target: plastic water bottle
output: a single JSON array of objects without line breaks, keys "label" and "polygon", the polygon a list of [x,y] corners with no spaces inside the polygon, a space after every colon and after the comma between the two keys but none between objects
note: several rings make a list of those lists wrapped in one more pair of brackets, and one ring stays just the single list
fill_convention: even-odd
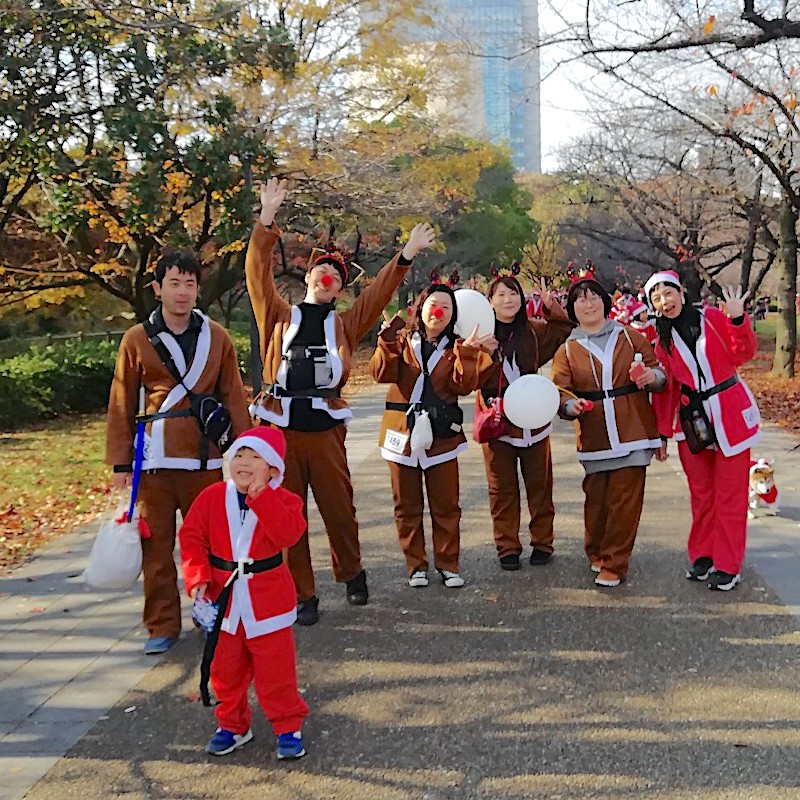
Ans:
[{"label": "plastic water bottle", "polygon": [[643,362],[643,354],[636,352],[629,373],[630,378],[635,382],[642,374],[647,369]]}]

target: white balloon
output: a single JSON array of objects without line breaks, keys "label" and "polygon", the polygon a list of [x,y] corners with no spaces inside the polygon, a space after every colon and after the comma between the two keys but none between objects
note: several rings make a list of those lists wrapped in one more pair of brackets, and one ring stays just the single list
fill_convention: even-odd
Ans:
[{"label": "white balloon", "polygon": [[541,428],[549,424],[557,414],[560,402],[560,394],[558,389],[552,381],[541,375],[536,374],[522,376],[509,385],[503,398],[503,410],[506,417],[515,425],[524,429],[536,429]]},{"label": "white balloon", "polygon": [[494,334],[495,326],[495,317],[494,312],[489,302],[484,295],[473,289],[458,289],[455,293],[457,308],[457,321],[454,329],[456,334],[462,338],[467,338],[478,324],[478,335]]}]

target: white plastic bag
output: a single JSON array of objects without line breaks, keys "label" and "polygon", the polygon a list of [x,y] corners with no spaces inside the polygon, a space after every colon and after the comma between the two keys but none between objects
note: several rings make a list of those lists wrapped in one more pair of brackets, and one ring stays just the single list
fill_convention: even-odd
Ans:
[{"label": "white plastic bag", "polygon": [[88,564],[83,574],[86,583],[96,589],[109,589],[124,590],[129,589],[136,583],[142,567],[142,555],[141,540],[138,525],[138,511],[135,512],[131,523],[127,522],[128,505],[124,504],[119,506],[114,517],[102,522],[91,550]]},{"label": "white plastic bag", "polygon": [[424,410],[416,415],[414,426],[411,436],[410,445],[411,452],[418,452],[421,450],[426,450],[433,444],[433,432],[428,412]]}]

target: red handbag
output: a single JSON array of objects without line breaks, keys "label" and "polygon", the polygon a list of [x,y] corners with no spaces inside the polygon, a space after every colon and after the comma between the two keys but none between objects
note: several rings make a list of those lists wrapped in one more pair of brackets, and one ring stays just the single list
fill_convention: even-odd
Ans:
[{"label": "red handbag", "polygon": [[497,439],[508,434],[508,425],[503,413],[503,401],[501,395],[503,372],[501,359],[497,396],[488,404],[481,408],[479,399],[476,403],[473,425],[473,439],[478,443],[485,443]]}]

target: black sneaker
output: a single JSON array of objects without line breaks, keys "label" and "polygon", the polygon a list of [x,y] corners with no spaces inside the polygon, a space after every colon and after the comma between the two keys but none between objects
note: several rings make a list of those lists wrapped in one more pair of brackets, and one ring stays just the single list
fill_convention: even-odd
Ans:
[{"label": "black sneaker", "polygon": [[689,580],[701,582],[709,579],[713,572],[713,560],[709,557],[702,557],[695,560],[691,567],[687,571],[685,577]]},{"label": "black sneaker", "polygon": [[741,580],[740,574],[732,574],[721,571],[712,572],[708,581],[708,588],[712,590],[723,591],[731,591]]},{"label": "black sneaker", "polygon": [[369,595],[366,578],[366,574],[363,569],[356,577],[346,583],[347,591],[347,601],[352,605],[362,606],[367,604]]},{"label": "black sneaker", "polygon": [[513,554],[508,554],[499,558],[500,565],[503,570],[510,571],[515,571],[520,569],[520,559],[518,554],[512,553]]},{"label": "black sneaker", "polygon": [[296,621],[298,625],[308,626],[316,624],[319,619],[319,613],[318,609],[319,603],[319,599],[315,596],[306,600],[297,602],[297,616]]},{"label": "black sneaker", "polygon": [[541,550],[533,549],[530,555],[529,562],[531,566],[545,565],[552,559],[552,553],[546,552]]}]

